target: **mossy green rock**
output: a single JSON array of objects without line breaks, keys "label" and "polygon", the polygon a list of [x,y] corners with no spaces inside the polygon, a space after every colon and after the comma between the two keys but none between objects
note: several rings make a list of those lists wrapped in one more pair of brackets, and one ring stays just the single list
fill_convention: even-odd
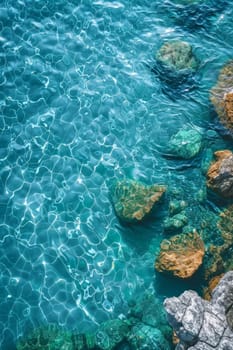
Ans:
[{"label": "mossy green rock", "polygon": [[196,59],[192,51],[192,48],[190,44],[186,42],[182,41],[169,41],[162,45],[160,49],[158,51],[156,55],[157,62],[158,61],[164,66],[174,71],[191,70],[191,71],[196,69],[198,64]]},{"label": "mossy green rock", "polygon": [[165,219],[164,224],[164,229],[168,231],[175,230],[179,229],[186,225],[188,223],[188,219],[186,215],[185,216],[185,212],[181,212],[171,217]]},{"label": "mossy green rock", "polygon": [[130,180],[124,180],[122,181],[118,181],[113,189],[112,194],[112,198],[114,207],[117,215],[122,221],[133,222],[137,222],[142,220],[152,209],[154,205],[161,197],[166,190],[165,186],[154,185],[148,186],[136,181]]},{"label": "mossy green rock", "polygon": [[17,350],[75,350],[72,339],[72,334],[64,331],[57,327],[52,325],[43,328],[39,328],[32,331],[25,339],[21,339],[17,344]]},{"label": "mossy green rock", "polygon": [[139,323],[133,327],[128,337],[128,341],[130,344],[130,349],[135,350],[143,350],[141,349],[150,350],[169,350],[170,346],[168,342],[164,337],[162,333],[159,329],[146,325],[142,323],[141,324]]},{"label": "mossy green rock", "polygon": [[111,350],[124,339],[127,335],[130,329],[130,324],[129,322],[125,320],[116,319],[114,320],[110,320],[101,324],[95,334],[95,343],[98,349],[105,350]]},{"label": "mossy green rock", "polygon": [[183,200],[172,200],[171,202],[170,200],[169,207],[169,213],[170,215],[174,215],[179,213],[184,210],[187,206],[187,203]]},{"label": "mossy green rock", "polygon": [[202,135],[197,131],[192,129],[190,130],[182,129],[170,139],[169,146],[169,151],[174,155],[185,159],[189,159],[193,157],[198,154],[201,148],[202,144]]},{"label": "mossy green rock", "polygon": [[[154,294],[150,294],[148,291],[141,296],[137,296],[137,300],[135,300],[135,304],[131,307],[130,312],[130,316],[134,317],[136,319],[140,320],[140,322],[152,327],[161,329],[163,327],[169,326],[166,317],[166,313],[162,303],[161,302],[158,298],[156,298]],[[172,336],[172,331],[170,326],[170,339]]]}]

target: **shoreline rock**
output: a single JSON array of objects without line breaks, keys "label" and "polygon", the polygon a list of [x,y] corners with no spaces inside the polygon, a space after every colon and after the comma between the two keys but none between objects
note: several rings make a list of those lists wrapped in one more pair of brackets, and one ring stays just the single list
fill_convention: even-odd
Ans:
[{"label": "shoreline rock", "polygon": [[233,333],[232,329],[233,323],[233,271],[226,273],[212,293],[212,298],[210,302],[202,299],[197,293],[191,290],[186,291],[179,296],[165,299],[164,306],[167,313],[167,318],[169,323],[173,328],[180,341],[179,342],[175,350],[212,350],[216,349],[221,350],[227,349],[229,350],[233,349]]}]

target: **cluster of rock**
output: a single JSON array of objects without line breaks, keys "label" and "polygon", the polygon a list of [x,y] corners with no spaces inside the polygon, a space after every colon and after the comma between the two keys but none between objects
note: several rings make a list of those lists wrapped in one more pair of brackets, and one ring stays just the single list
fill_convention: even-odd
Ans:
[{"label": "cluster of rock", "polygon": [[135,350],[147,349],[162,350],[171,350],[172,329],[167,323],[165,311],[161,303],[157,300],[153,294],[145,294],[136,304],[135,302],[126,318],[124,317],[103,322],[94,333],[78,334],[66,331],[52,325],[42,328],[35,329],[25,338],[20,340],[17,345],[17,350],[55,350],[59,349],[64,350],[107,350],[120,349],[121,345],[125,348]]},{"label": "cluster of rock", "polygon": [[185,292],[178,297],[167,298],[164,302],[164,306],[167,313],[168,322],[172,326],[175,333],[179,340],[179,342],[176,347],[176,350],[212,350],[216,349],[220,350],[233,349],[233,271],[226,273],[212,293],[212,297],[211,301],[204,300],[195,292],[190,290]]}]

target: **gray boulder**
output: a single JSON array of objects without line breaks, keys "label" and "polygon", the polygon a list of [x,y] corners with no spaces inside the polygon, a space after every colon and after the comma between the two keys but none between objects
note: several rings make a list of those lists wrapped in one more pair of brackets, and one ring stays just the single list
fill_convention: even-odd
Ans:
[{"label": "gray boulder", "polygon": [[179,340],[176,350],[233,350],[233,333],[232,326],[233,304],[233,271],[226,273],[212,293],[212,299],[210,302],[202,299],[196,292],[190,290],[186,291],[178,297],[168,298],[164,300],[164,306],[167,313],[167,317],[168,321],[173,328]]}]

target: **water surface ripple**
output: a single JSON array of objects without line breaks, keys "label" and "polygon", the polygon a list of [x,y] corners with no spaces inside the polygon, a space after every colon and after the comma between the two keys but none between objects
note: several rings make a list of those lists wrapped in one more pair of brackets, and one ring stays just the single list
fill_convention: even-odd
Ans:
[{"label": "water surface ripple", "polygon": [[[182,189],[186,197],[191,200],[196,192],[204,186],[205,179],[200,169],[200,159],[183,162],[165,157],[169,138],[183,126],[195,128],[204,132],[215,128],[209,103],[209,89],[215,83],[220,67],[232,56],[233,34],[233,6],[230,1],[205,1],[187,6],[171,1],[121,1],[88,0],[48,1],[2,0],[0,7],[0,87],[0,127],[1,131],[0,154],[1,165],[0,200],[0,349],[13,350],[15,339],[34,327],[51,322],[82,332],[92,329],[102,321],[127,312],[127,300],[137,293],[156,285],[153,267],[155,250],[163,236],[162,222],[167,210],[162,208],[151,220],[137,227],[123,226],[115,216],[108,189],[117,178],[130,177],[148,184],[159,183]],[[169,39],[181,39],[189,42],[201,64],[195,78],[195,86],[182,91],[178,99],[175,90],[169,91],[152,71],[156,50]],[[213,140],[206,138],[206,147],[217,148],[225,142],[220,135]],[[152,243],[155,249],[148,249]]]}]

